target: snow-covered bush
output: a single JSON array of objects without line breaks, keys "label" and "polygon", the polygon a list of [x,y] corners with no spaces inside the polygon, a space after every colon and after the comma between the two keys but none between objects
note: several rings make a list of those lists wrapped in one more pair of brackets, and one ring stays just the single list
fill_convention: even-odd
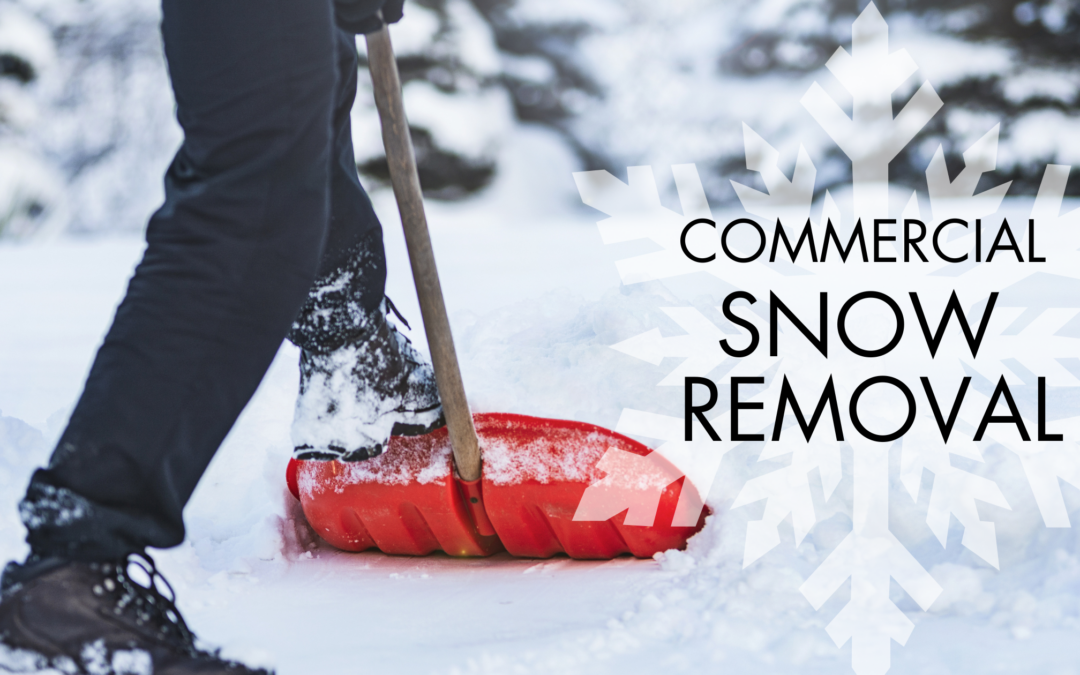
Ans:
[{"label": "snow-covered bush", "polygon": [[[681,0],[666,3],[632,0],[408,0],[404,19],[393,31],[423,186],[429,197],[457,199],[481,192],[499,170],[498,151],[518,123],[541,124],[558,131],[588,169],[695,162],[710,199],[719,204],[735,202],[730,179],[760,187],[760,177],[746,168],[741,124],[747,123],[780,152],[782,170],[790,172],[801,142],[818,168],[817,192],[850,181],[851,167],[797,100],[816,77],[833,95],[844,93],[823,66],[839,46],[850,47],[849,26],[865,0]],[[53,207],[49,195],[67,194],[73,231],[139,230],[162,197],[160,177],[180,141],[159,38],[160,9],[156,0],[0,0],[0,127],[6,146],[2,156],[14,167],[36,157],[44,177],[51,162],[60,172],[52,191],[5,188],[7,195],[34,193],[15,208],[25,229]],[[952,174],[960,168],[960,152],[1002,121],[998,167],[988,182],[1012,180],[1016,194],[1033,193],[1046,162],[1073,164],[1080,156],[1079,13],[1074,3],[1058,0],[902,0],[881,5],[896,45],[919,55],[919,71],[895,93],[894,114],[926,79],[932,80],[947,106],[889,166],[894,184],[916,185],[940,143]],[[353,116],[357,164],[368,185],[384,184],[387,174],[361,41],[360,90]]]},{"label": "snow-covered bush", "polygon": [[34,147],[24,136],[35,125],[39,111],[37,96],[41,88],[41,79],[55,66],[55,51],[51,35],[44,25],[21,7],[9,2],[0,3],[0,238],[22,240],[46,237],[63,227],[66,215],[62,176]]},{"label": "snow-covered bush", "polygon": [[[403,94],[416,153],[421,183],[427,195],[439,198],[462,197],[487,185],[496,171],[496,153],[501,142],[514,123],[513,109],[506,91],[499,78],[501,63],[490,26],[467,0],[425,0],[408,5],[406,19],[393,27],[392,34],[403,86]],[[361,173],[385,182],[389,176],[365,55],[360,63],[360,84],[354,114],[354,148]],[[365,41],[357,41],[362,50]]]},{"label": "snow-covered bush", "polygon": [[163,197],[162,176],[182,136],[174,118],[174,108],[160,38],[160,4],[152,0],[94,0],[86,3],[67,0],[21,0],[50,29],[56,45],[57,65],[39,96],[42,111],[26,136],[38,151],[55,162],[64,176],[71,209],[70,230],[79,233],[141,230]]},{"label": "snow-covered bush", "polygon": [[[456,198],[470,195],[488,185],[497,170],[497,151],[517,122],[537,122],[557,129],[578,153],[587,157],[590,151],[573,136],[568,123],[583,98],[600,94],[596,84],[575,62],[577,41],[592,30],[590,24],[572,13],[561,17],[551,13],[538,17],[520,13],[516,0],[417,0],[408,4],[405,19],[392,29],[424,194],[438,198]],[[361,85],[353,118],[357,162],[362,174],[386,182],[388,173],[364,59],[361,60]]]},{"label": "snow-covered bush", "polygon": [[[909,186],[918,185],[939,143],[944,147],[946,160],[953,176],[963,167],[962,152],[998,123],[1002,124],[997,171],[985,179],[987,185],[1013,180],[1012,194],[1035,195],[1046,163],[1077,164],[1080,160],[1080,7],[1067,0],[904,0],[877,4],[890,26],[895,44],[918,56],[919,71],[894,95],[893,112],[898,111],[925,80],[933,81],[949,112],[937,115],[890,166],[891,180]],[[823,66],[839,45],[850,47],[850,35],[844,34],[865,3],[848,0],[778,0],[766,3],[749,3],[741,14],[730,43],[740,46],[719,56],[720,81],[752,82],[775,79],[799,93],[808,73],[824,74]],[[850,166],[835,147],[808,148],[820,168],[825,163],[829,179],[818,184],[819,192],[850,179]],[[791,144],[813,121],[786,126],[771,121],[764,104],[754,119],[742,118],[776,144]],[[717,159],[713,170],[725,174],[747,171],[737,153]]]}]

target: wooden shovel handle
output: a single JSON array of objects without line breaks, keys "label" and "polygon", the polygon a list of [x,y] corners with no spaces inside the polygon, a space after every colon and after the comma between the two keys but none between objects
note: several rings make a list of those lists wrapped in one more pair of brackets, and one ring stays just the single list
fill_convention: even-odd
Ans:
[{"label": "wooden shovel handle", "polygon": [[370,70],[392,185],[399,209],[417,293],[458,474],[464,481],[475,481],[481,475],[481,459],[476,432],[466,398],[428,230],[413,147],[403,105],[400,80],[387,25],[378,31],[365,36]]}]

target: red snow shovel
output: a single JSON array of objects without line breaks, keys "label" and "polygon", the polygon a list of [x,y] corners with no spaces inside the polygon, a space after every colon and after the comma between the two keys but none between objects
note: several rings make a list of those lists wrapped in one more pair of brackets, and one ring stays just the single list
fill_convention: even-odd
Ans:
[{"label": "red snow shovel", "polygon": [[361,462],[290,460],[286,478],[313,529],[333,546],[354,552],[374,548],[393,554],[422,555],[441,550],[453,556],[485,556],[504,550],[515,556],[545,558],[563,552],[574,558],[606,559],[626,552],[643,558],[671,548],[680,548],[705,524],[701,499],[693,485],[665,459],[632,439],[590,424],[498,413],[470,414],[463,386],[429,236],[411,139],[402,103],[401,87],[388,30],[366,35],[369,61],[391,179],[401,218],[447,427],[422,437],[392,437],[383,455]]}]

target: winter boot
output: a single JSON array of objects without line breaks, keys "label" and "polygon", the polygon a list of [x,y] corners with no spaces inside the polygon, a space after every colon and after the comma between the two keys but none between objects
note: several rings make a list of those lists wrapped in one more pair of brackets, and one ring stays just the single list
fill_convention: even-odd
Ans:
[{"label": "winter boot", "polygon": [[[0,601],[0,672],[23,673],[45,672],[88,675],[270,675],[264,670],[254,670],[195,647],[195,639],[174,604],[174,598],[165,596],[158,588],[159,583],[171,590],[148,556],[137,554],[127,560],[110,563],[75,562],[56,558],[32,558],[22,565],[11,563],[4,571]],[[133,580],[128,571],[144,578],[142,584]]]},{"label": "winter boot", "polygon": [[389,300],[384,300],[384,309],[364,318],[365,331],[359,338],[326,353],[302,350],[300,363],[301,379],[292,433],[296,459],[358,461],[375,457],[383,451],[391,435],[418,435],[428,433],[445,425],[433,369],[385,316],[391,310],[408,326]]}]

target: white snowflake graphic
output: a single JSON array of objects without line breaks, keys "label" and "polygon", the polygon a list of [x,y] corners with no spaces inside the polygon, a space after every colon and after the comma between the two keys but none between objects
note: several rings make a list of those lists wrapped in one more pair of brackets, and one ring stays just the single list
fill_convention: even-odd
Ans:
[{"label": "white snowflake graphic", "polygon": [[[719,394],[717,405],[694,417],[692,440],[687,439],[684,418],[624,409],[617,431],[658,440],[657,450],[694,478],[701,495],[708,495],[726,452],[758,434],[765,443],[757,461],[790,458],[786,466],[746,481],[731,508],[765,501],[763,517],[748,525],[743,562],[749,567],[782,542],[778,525],[789,518],[798,546],[818,522],[810,474],[818,473],[826,502],[843,479],[841,448],[851,449],[852,530],[805,581],[800,591],[817,610],[850,579],[850,600],[826,628],[837,647],[852,642],[852,668],[860,675],[888,672],[892,640],[904,646],[915,625],[889,596],[892,580],[925,612],[943,590],[889,528],[890,449],[900,446],[899,484],[917,501],[925,472],[933,474],[926,525],[944,548],[952,517],[964,528],[962,545],[995,569],[1000,566],[995,524],[980,519],[977,502],[1009,510],[1010,503],[999,485],[962,467],[978,466],[990,446],[1003,446],[1018,456],[1046,527],[1070,527],[1060,480],[1080,488],[1080,418],[1060,408],[1048,422],[1044,402],[1056,391],[1079,386],[1080,230],[1077,213],[1060,214],[1069,166],[1048,165],[1028,222],[1014,219],[1004,232],[1000,210],[1010,183],[975,193],[981,177],[996,166],[999,127],[993,127],[964,153],[965,168],[951,181],[940,146],[927,168],[925,199],[913,192],[901,202],[888,182],[888,165],[945,104],[928,81],[893,115],[893,94],[918,68],[905,50],[889,52],[888,26],[872,2],[852,25],[852,52],[840,48],[826,65],[851,96],[851,116],[815,81],[801,103],[852,162],[851,193],[814,200],[816,167],[801,147],[790,180],[778,166],[779,152],[751,128],[743,126],[747,168],[759,173],[767,191],[732,183],[745,213],[715,220],[694,165],[672,166],[682,213],[663,207],[651,167],[630,167],[626,184],[603,170],[574,174],[583,202],[610,216],[598,223],[605,243],[650,239],[657,250],[617,262],[623,284],[632,284],[705,272],[743,292],[727,307],[743,324],[717,324],[695,307],[670,307],[663,310],[686,334],[665,337],[658,328],[614,345],[614,349],[655,365],[670,357],[680,361],[658,386],[685,387],[688,379],[712,377]],[[607,517],[631,506],[627,487],[593,493],[582,519]],[[686,498],[675,515],[676,525],[693,525],[704,505]],[[651,503],[635,513],[635,522],[651,523],[657,507]],[[651,476],[652,493],[680,476]],[[783,223],[788,241],[774,237],[777,220]],[[741,386],[737,410],[726,393]],[[638,467],[612,456],[610,466]],[[751,352],[750,325],[760,340]],[[861,223],[863,240],[852,237]]]}]

